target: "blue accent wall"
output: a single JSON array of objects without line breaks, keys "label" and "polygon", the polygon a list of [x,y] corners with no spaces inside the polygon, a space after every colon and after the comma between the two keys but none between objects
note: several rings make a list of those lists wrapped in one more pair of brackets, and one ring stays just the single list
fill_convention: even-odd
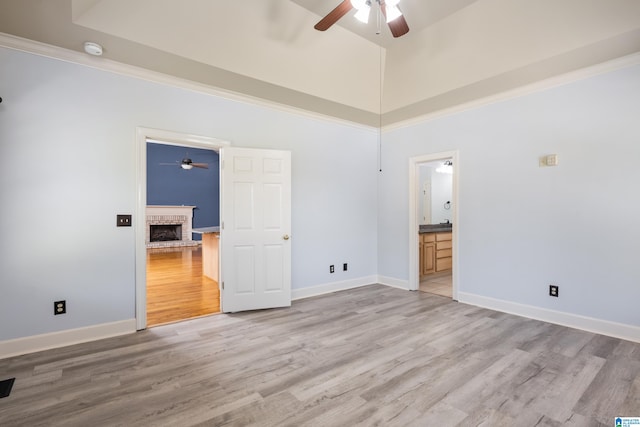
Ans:
[{"label": "blue accent wall", "polygon": [[[194,205],[193,228],[219,226],[219,155],[215,151],[152,143],[147,143],[147,205]],[[183,170],[179,164],[184,157],[188,157],[195,163],[208,163],[208,169],[194,168],[190,170]],[[193,240],[201,240],[201,235],[193,234]],[[161,165],[161,163],[175,163],[175,165]]]}]

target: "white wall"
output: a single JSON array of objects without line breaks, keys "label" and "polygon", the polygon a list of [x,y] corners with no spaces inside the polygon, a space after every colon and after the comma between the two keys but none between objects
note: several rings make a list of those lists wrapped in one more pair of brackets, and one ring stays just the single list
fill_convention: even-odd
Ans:
[{"label": "white wall", "polygon": [[[459,292],[640,327],[637,305],[640,300],[640,264],[638,260],[640,201],[638,194],[640,150],[640,66],[634,66],[560,87],[389,132],[383,135],[383,172],[379,178],[379,275],[403,281],[408,280],[408,157],[459,149],[459,221],[456,225],[459,239]],[[558,153],[558,167],[539,168],[539,156]],[[552,298],[547,295],[549,283],[560,284],[560,298]]]},{"label": "white wall", "polygon": [[[118,75],[83,66],[0,48],[0,157],[1,255],[0,260],[0,341],[134,318],[135,287],[134,228],[115,228],[116,213],[134,213],[136,190],[135,129],[140,126],[214,137],[231,141],[236,146],[292,150],[293,258],[292,282],[294,289],[374,275],[377,269],[376,202],[376,133],[359,128],[327,122]],[[53,300],[66,299],[68,314],[53,317]],[[329,275],[328,265],[349,262],[350,270]]]}]

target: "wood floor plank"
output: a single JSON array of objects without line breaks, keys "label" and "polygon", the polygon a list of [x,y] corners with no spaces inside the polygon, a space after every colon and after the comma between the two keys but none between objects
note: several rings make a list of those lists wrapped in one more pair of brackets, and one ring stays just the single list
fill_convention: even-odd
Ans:
[{"label": "wood floor plank", "polygon": [[[615,417],[623,415],[620,411],[624,408],[627,397],[633,388],[635,380],[640,374],[640,361],[622,359],[614,360],[609,359],[604,364],[576,405],[573,411],[588,418],[592,418],[604,424],[611,422]],[[640,408],[631,408],[632,412],[627,415],[632,416],[640,412]]]},{"label": "wood floor plank", "polygon": [[535,399],[533,404],[541,410],[548,418],[563,423],[569,423],[570,419],[575,418],[573,409],[581,397],[599,372],[606,360],[602,358],[583,353],[574,358],[562,369],[555,374],[544,393],[540,393]]},{"label": "wood floor plank", "polygon": [[202,250],[200,246],[190,247],[147,249],[147,267],[146,271],[147,279],[147,326],[149,327],[216,313],[220,312],[220,299],[218,283],[210,278],[202,274],[203,269]]},{"label": "wood floor plank", "polygon": [[237,425],[274,426],[417,426],[434,425],[487,426],[535,425],[540,426],[611,426],[614,415],[640,415],[640,344],[460,304],[433,294],[404,291],[377,285],[295,301],[290,308],[211,316],[152,328],[135,334],[2,360],[0,373],[17,378],[10,396],[0,400],[0,426],[84,426],[88,425],[183,426]]}]

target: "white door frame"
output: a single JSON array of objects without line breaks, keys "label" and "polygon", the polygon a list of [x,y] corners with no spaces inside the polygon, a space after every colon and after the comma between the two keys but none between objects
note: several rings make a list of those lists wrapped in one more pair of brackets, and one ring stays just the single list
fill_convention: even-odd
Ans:
[{"label": "white door frame", "polygon": [[441,160],[451,159],[454,165],[453,169],[452,210],[452,221],[453,225],[452,234],[453,255],[452,264],[452,281],[453,285],[452,294],[453,301],[458,299],[458,267],[459,263],[458,250],[458,236],[459,232],[458,213],[459,199],[458,184],[460,171],[459,154],[459,150],[417,156],[409,158],[409,275],[409,290],[417,291],[419,287],[419,274],[418,270],[419,266],[419,252],[418,247],[419,241],[419,220],[418,203],[419,173],[419,166],[424,163]]},{"label": "white door frame", "polygon": [[230,142],[215,138],[156,129],[141,127],[136,127],[136,179],[137,191],[135,209],[133,219],[135,234],[135,304],[136,330],[146,329],[146,246],[145,242],[146,236],[147,172],[147,140],[154,140],[164,144],[219,151],[222,147],[230,146]]}]

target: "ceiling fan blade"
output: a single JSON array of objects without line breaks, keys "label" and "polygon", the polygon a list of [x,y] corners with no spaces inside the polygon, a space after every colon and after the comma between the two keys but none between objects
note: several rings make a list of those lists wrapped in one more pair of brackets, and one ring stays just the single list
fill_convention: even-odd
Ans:
[{"label": "ceiling fan blade", "polygon": [[208,164],[206,163],[191,163],[191,166],[198,168],[201,168],[208,169]]},{"label": "ceiling fan blade", "polygon": [[328,14],[317,23],[314,27],[317,30],[321,31],[325,31],[338,21],[341,18],[353,9],[353,7],[350,0],[344,0],[335,8]]},{"label": "ceiling fan blade", "polygon": [[160,163],[157,165],[166,166],[178,166],[179,164],[179,162],[175,162],[173,163]]},{"label": "ceiling fan blade", "polygon": [[388,23],[388,25],[394,38],[401,37],[409,32],[409,28],[404,16],[401,16],[396,19]]},{"label": "ceiling fan blade", "polygon": [[[392,21],[388,22],[388,25],[393,36],[395,38],[401,37],[409,32],[409,28],[403,14],[397,18]],[[386,8],[384,3],[381,3],[380,7],[383,14],[386,19]]]}]

